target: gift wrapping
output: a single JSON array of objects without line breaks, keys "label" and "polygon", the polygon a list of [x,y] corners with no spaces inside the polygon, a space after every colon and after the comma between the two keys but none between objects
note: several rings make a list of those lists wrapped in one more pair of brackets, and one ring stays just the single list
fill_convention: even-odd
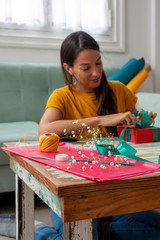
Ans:
[{"label": "gift wrapping", "polygon": [[118,138],[119,138],[122,131],[126,126],[126,132],[124,134],[124,138],[122,138],[126,141],[136,143],[144,143],[156,141],[160,141],[160,128],[156,127],[152,128],[153,127],[144,128],[140,128],[136,127],[133,125],[129,125],[129,126],[124,125],[122,126],[117,126],[117,132]]}]

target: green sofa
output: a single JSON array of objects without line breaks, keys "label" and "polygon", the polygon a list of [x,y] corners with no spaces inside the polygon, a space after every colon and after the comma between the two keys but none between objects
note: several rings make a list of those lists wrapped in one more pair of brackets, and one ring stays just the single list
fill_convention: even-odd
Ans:
[{"label": "green sofa", "polygon": [[[0,63],[0,132],[0,148],[4,142],[8,142],[19,141],[23,136],[30,135],[27,139],[30,140],[35,140],[31,137],[38,133],[38,124],[41,117],[44,111],[47,99],[54,89],[61,87],[65,85],[61,71],[60,65],[50,64],[21,63],[20,63]],[[13,172],[9,169],[9,158],[5,152],[0,149],[0,192],[7,192],[14,191],[15,188],[14,183],[14,176]],[[118,67],[114,67],[104,67],[107,76],[113,75],[114,73],[118,71]]]}]

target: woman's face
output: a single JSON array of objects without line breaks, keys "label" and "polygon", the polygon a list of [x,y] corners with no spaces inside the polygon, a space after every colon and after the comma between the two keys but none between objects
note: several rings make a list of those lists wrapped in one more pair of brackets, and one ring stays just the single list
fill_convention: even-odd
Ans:
[{"label": "woman's face", "polygon": [[103,66],[100,53],[99,51],[90,49],[86,49],[86,50],[81,51],[76,58],[73,64],[73,67],[69,67],[69,72],[70,74],[75,76],[76,80],[75,85],[76,89],[82,92],[88,93],[90,92],[94,92],[94,89],[98,87],[100,84],[103,70]]}]

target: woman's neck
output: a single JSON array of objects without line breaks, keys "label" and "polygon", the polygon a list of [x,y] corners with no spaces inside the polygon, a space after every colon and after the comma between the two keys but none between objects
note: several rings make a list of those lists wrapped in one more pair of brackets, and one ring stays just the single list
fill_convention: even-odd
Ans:
[{"label": "woman's neck", "polygon": [[94,93],[95,91],[94,87],[93,89],[91,88],[89,88],[81,86],[78,85],[76,81],[73,85],[74,88],[83,93]]}]

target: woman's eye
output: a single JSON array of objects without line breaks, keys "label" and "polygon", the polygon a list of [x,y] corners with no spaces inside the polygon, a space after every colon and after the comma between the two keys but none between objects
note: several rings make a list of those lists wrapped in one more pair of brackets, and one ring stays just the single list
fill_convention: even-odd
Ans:
[{"label": "woman's eye", "polygon": [[101,65],[103,63],[101,62],[97,62],[97,65]]},{"label": "woman's eye", "polygon": [[89,68],[86,68],[82,69],[82,71],[86,71],[90,69]]}]

